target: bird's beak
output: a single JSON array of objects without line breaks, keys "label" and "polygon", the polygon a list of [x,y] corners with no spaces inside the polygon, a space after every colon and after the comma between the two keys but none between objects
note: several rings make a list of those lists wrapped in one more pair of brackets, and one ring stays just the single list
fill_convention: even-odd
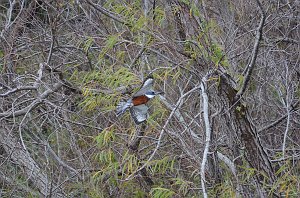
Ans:
[{"label": "bird's beak", "polygon": [[164,95],[166,93],[162,92],[156,92],[156,95]]}]

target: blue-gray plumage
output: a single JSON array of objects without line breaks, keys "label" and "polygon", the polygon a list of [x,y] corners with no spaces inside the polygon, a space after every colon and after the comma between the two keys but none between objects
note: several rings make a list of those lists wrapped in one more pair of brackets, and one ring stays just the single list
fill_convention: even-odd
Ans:
[{"label": "blue-gray plumage", "polygon": [[130,111],[131,117],[133,118],[136,124],[139,124],[145,121],[148,117],[148,109],[149,109],[147,105],[145,105],[149,100],[157,95],[163,93],[161,92],[156,92],[153,90],[153,86],[154,80],[152,77],[148,77],[144,82],[141,88],[134,94],[132,98],[126,101],[124,101],[120,102],[117,106],[117,116],[119,116],[123,114],[128,108]]}]

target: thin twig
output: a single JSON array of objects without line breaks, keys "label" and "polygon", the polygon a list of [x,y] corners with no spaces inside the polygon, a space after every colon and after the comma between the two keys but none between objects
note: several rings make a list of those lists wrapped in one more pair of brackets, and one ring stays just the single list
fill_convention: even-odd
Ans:
[{"label": "thin twig", "polygon": [[[262,133],[261,132],[269,129],[275,126],[285,119],[288,115],[288,113],[284,115],[275,121],[268,125],[258,130],[258,133]],[[292,104],[292,108],[291,112],[292,111],[291,113],[297,111],[298,109],[294,107],[297,107],[299,103],[299,101],[297,101],[293,106]]]},{"label": "thin twig", "polygon": [[287,114],[287,119],[286,128],[284,134],[283,142],[282,147],[282,158],[286,157],[285,156],[286,143],[288,135],[288,134],[290,123],[291,116],[290,111],[290,100],[289,96],[290,92],[289,89],[290,91],[288,80],[289,76],[288,78],[289,70],[287,64],[286,66],[286,98],[285,102]]}]

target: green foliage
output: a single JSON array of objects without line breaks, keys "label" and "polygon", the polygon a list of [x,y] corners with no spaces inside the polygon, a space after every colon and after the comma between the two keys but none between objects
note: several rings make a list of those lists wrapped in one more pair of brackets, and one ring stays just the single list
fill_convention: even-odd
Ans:
[{"label": "green foliage", "polygon": [[148,18],[144,16],[142,8],[141,1],[133,1],[129,3],[123,2],[122,4],[118,3],[114,4],[110,4],[111,8],[112,11],[119,14],[126,23],[128,28],[130,28],[132,32],[137,32],[135,31],[143,29],[146,24],[147,24],[149,19]]},{"label": "green foliage", "polygon": [[[298,98],[299,100],[300,98],[300,86],[296,87],[296,89],[295,93],[297,94],[295,94]],[[0,67],[1,69],[1,64]]]},{"label": "green foliage", "polygon": [[243,174],[242,178],[244,179],[243,182],[246,183],[252,178],[256,175],[257,171],[256,169],[245,166],[241,166],[241,167],[243,170],[241,173]]},{"label": "green foliage", "polygon": [[228,180],[226,179],[225,181],[220,184],[220,185],[215,187],[214,190],[210,192],[210,193],[212,197],[216,195],[217,194],[218,194],[220,198],[226,198],[230,197],[232,198],[237,197],[236,192],[236,190],[233,183],[228,178]]},{"label": "green foliage", "polygon": [[125,174],[130,174],[134,172],[134,171],[138,169],[140,164],[138,159],[136,155],[132,154],[129,154],[128,150],[123,156],[122,161],[122,173]]},{"label": "green foliage", "polygon": [[98,170],[93,176],[93,179],[96,181],[103,181],[103,180],[106,176],[110,176],[113,182],[114,180],[114,176],[117,175],[119,164],[116,159],[114,152],[110,149],[106,149],[108,150],[104,150],[96,154],[95,159],[97,159],[99,163],[100,166],[101,164],[101,168],[99,172]]},{"label": "green foliage", "polygon": [[237,76],[238,80],[238,90],[241,88],[244,81],[244,76],[242,74],[238,74]]},{"label": "green foliage", "polygon": [[124,192],[122,196],[123,197],[127,197],[142,198],[147,197],[148,193],[143,189],[140,188],[140,183],[133,180],[128,180],[130,181],[125,181],[121,183],[120,184],[118,187],[119,191],[123,191]]},{"label": "green foliage", "polygon": [[88,38],[87,39],[84,43],[83,46],[84,51],[87,53],[90,48],[93,44],[94,43],[94,39],[90,37]]},{"label": "green foliage", "polygon": [[[84,77],[83,82],[85,85],[83,89],[83,93],[84,99],[80,104],[86,111],[92,111],[98,107],[102,107],[101,111],[107,111],[115,109],[115,105],[118,101],[118,96],[120,93],[114,90],[122,86],[134,85],[135,84],[140,83],[139,79],[129,69],[124,67],[121,67],[116,70],[112,68],[109,68],[101,72],[95,71],[89,73]],[[98,93],[92,90],[93,85],[94,86],[100,86],[100,89],[108,90]]]},{"label": "green foliage", "polygon": [[191,3],[190,14],[191,15],[198,17],[200,17],[200,11],[195,3]]},{"label": "green foliage", "polygon": [[[95,137],[95,141],[97,142],[97,145],[102,151],[98,153],[95,155],[95,159],[99,162],[99,164],[111,170],[117,169],[118,165],[117,159],[112,149],[112,144],[114,141],[116,137],[115,138],[114,128],[106,128],[99,134]],[[101,173],[100,171],[98,174]]]},{"label": "green foliage", "polygon": [[154,11],[155,19],[155,23],[159,25],[159,26],[163,25],[164,20],[166,19],[166,15],[164,10],[162,8],[158,7],[156,7]]},{"label": "green foliage", "polygon": [[198,53],[197,47],[196,49],[191,42],[192,41],[187,40],[184,44],[184,49],[185,53],[189,54],[191,58],[195,59],[199,56],[197,55],[201,55]]},{"label": "green foliage", "polygon": [[175,160],[168,156],[165,157],[161,159],[153,160],[149,162],[148,161],[147,167],[152,169],[150,170],[155,174],[164,174],[168,171],[173,172],[174,170],[174,166]]},{"label": "green foliage", "polygon": [[167,109],[163,106],[162,102],[160,101],[158,97],[152,99],[151,104],[151,113],[148,119],[147,120],[148,124],[149,122],[151,126],[157,126],[157,123],[161,123],[161,121],[165,121],[164,120],[168,114],[168,113]]},{"label": "green foliage", "polygon": [[225,66],[223,67],[228,67],[229,65],[228,61],[225,55],[221,46],[216,43],[211,42],[209,36],[208,32],[211,31],[212,27],[214,25],[213,21],[208,23],[203,23],[203,31],[193,40],[186,40],[184,43],[184,49],[185,53],[189,54],[190,57],[195,60],[198,58],[203,58],[211,62],[217,67],[220,65]]},{"label": "green foliage", "polygon": [[[157,80],[155,81],[159,80],[164,81],[168,79],[173,80],[171,81],[174,85],[178,84],[178,80],[183,76],[184,72],[180,67],[178,67],[174,68],[176,69],[172,68],[165,69],[161,71],[154,74],[154,78]],[[186,68],[188,67],[187,65]]]},{"label": "green foliage", "polygon": [[179,2],[186,4],[188,7],[190,5],[190,1],[188,0],[179,0]]},{"label": "green foliage", "polygon": [[236,194],[236,179],[229,168],[228,167],[225,163],[220,161],[220,166],[222,174],[222,182],[212,187],[214,188],[210,191],[209,192],[212,197],[218,195],[222,198],[233,197],[237,197]]},{"label": "green foliage", "polygon": [[94,71],[92,72],[87,74],[84,80],[84,82],[90,83],[90,81],[94,81],[99,85],[104,88],[110,89],[114,89],[119,87],[122,86],[126,86],[140,83],[139,79],[137,77],[130,69],[123,67],[122,67],[115,69],[111,67],[101,71]]},{"label": "green foliage", "polygon": [[126,53],[126,51],[120,50],[119,49],[116,53],[116,60],[117,58],[118,62],[123,63],[125,63]]},{"label": "green foliage", "polygon": [[107,146],[111,144],[115,139],[115,135],[114,130],[116,130],[112,127],[104,129],[101,133],[96,136],[95,139],[97,143],[97,145],[101,148],[105,146]]},{"label": "green foliage", "polygon": [[120,34],[120,33],[114,35],[113,34],[108,36],[106,40],[105,45],[102,50],[98,57],[98,62],[100,62],[109,51],[113,49],[114,46],[118,41]]},{"label": "green foliage", "polygon": [[110,35],[107,39],[105,43],[105,48],[110,49],[112,49],[114,46],[118,41],[119,34],[115,34],[117,35]]},{"label": "green foliage", "polygon": [[182,178],[176,177],[178,178],[173,178],[170,180],[174,181],[174,184],[172,185],[180,187],[178,189],[178,191],[184,195],[186,195],[191,187],[192,185],[193,187],[193,182],[187,181]]},{"label": "green foliage", "polygon": [[105,150],[104,150],[96,154],[95,158],[97,159],[100,164],[109,165],[113,164],[115,165],[114,163],[116,162],[116,158],[114,153],[110,148]]},{"label": "green foliage", "polygon": [[136,198],[142,198],[147,197],[147,193],[139,189],[136,189],[133,193],[133,197]]},{"label": "green foliage", "polygon": [[148,20],[148,18],[147,18],[143,15],[141,16],[136,20],[135,21],[133,24],[132,29],[133,32],[136,32],[138,30],[144,29],[143,28],[147,22]]},{"label": "green foliage", "polygon": [[271,194],[276,190],[283,194],[286,197],[299,197],[297,196],[298,194],[300,189],[299,184],[300,178],[298,174],[296,174],[294,173],[298,171],[299,168],[294,166],[289,159],[283,164],[281,165],[279,169],[275,173],[278,179],[277,180],[270,191],[269,195],[273,195]]},{"label": "green foliage", "polygon": [[223,52],[220,46],[215,43],[214,42],[211,46],[211,47],[212,52],[211,59],[216,66],[217,66],[221,63],[223,65],[224,65],[224,61],[221,60],[225,57],[224,56]]},{"label": "green foliage", "polygon": [[155,187],[157,188],[152,188],[150,192],[150,194],[152,198],[167,198],[172,197],[175,193],[175,192],[169,189],[164,188],[160,187]]},{"label": "green foliage", "polygon": [[[4,67],[3,66],[3,65],[2,61],[0,61],[0,71],[1,73]],[[0,58],[1,60],[4,56],[4,53],[1,49],[0,51]]]}]

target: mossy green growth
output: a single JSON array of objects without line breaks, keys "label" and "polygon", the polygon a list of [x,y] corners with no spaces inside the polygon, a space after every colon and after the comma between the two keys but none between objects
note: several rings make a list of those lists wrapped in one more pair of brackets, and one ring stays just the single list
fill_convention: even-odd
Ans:
[{"label": "mossy green growth", "polygon": [[129,85],[133,86],[141,83],[138,77],[131,71],[128,68],[122,67],[115,69],[111,67],[102,71],[98,71],[94,70],[93,72],[89,72],[84,78],[82,84],[84,84],[83,89],[83,93],[84,99],[80,105],[84,107],[88,111],[92,111],[96,108],[100,108],[103,111],[109,111],[115,109],[115,105],[119,100],[121,92],[120,89],[128,87]]}]

